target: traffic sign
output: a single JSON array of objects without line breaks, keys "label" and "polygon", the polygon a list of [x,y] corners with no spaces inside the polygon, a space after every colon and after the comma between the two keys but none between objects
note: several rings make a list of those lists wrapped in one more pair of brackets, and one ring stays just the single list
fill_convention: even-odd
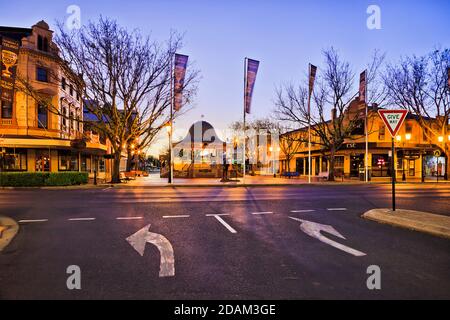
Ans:
[{"label": "traffic sign", "polygon": [[405,119],[408,112],[407,110],[378,110],[378,113],[388,129],[392,137],[395,137],[398,131],[402,125]]}]

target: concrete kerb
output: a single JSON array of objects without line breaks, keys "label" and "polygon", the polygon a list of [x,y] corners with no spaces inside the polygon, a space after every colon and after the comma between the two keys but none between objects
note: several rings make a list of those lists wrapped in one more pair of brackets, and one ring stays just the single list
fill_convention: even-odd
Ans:
[{"label": "concrete kerb", "polygon": [[362,215],[363,218],[381,223],[403,228],[425,233],[444,238],[450,239],[450,217],[426,212],[401,209],[396,209],[395,212],[390,209],[383,208],[381,209],[373,209],[366,212]]},{"label": "concrete kerb", "polygon": [[16,221],[10,218],[4,216],[0,216],[0,252],[10,243],[15,236],[19,230],[19,226]]}]

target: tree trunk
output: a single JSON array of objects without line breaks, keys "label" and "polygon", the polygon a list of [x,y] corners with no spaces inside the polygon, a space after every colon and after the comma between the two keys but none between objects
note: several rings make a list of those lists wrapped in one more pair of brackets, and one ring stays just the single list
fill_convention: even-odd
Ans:
[{"label": "tree trunk", "polygon": [[330,148],[329,168],[328,177],[328,181],[335,181],[335,150],[334,146]]},{"label": "tree trunk", "polygon": [[129,149],[127,152],[127,158],[126,171],[128,172],[132,170],[132,162],[133,156],[132,158],[131,152]]},{"label": "tree trunk", "polygon": [[114,153],[114,158],[112,170],[111,179],[111,183],[120,183],[120,165],[121,153],[120,151]]}]

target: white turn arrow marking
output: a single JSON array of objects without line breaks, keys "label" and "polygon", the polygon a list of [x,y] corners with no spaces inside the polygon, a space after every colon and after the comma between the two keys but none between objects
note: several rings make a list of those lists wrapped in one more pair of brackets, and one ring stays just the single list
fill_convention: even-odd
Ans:
[{"label": "white turn arrow marking", "polygon": [[321,234],[321,231],[323,231],[333,235],[342,239],[346,238],[335,229],[331,226],[305,220],[299,219],[300,218],[289,217],[294,220],[301,222],[300,229],[308,235],[321,241],[322,242],[355,256],[365,256],[366,254],[362,252],[346,246],[341,244],[326,237]]},{"label": "white turn arrow marking", "polygon": [[159,277],[169,277],[175,275],[174,260],[174,254],[172,246],[170,242],[163,236],[159,234],[150,232],[148,231],[151,224],[149,224],[132,235],[127,238],[126,239],[137,252],[142,256],[144,255],[145,247],[147,242],[152,244],[156,246],[160,253],[160,266]]}]

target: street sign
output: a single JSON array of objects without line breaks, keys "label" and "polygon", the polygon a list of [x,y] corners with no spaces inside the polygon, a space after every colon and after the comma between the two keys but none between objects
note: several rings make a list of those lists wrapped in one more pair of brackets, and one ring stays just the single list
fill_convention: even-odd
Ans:
[{"label": "street sign", "polygon": [[435,158],[436,157],[440,157],[441,155],[441,151],[439,150],[435,150],[434,153]]},{"label": "street sign", "polygon": [[392,196],[392,211],[395,211],[396,206],[395,203],[395,187],[396,173],[394,164],[395,162],[395,143],[394,138],[402,125],[405,119],[408,112],[407,110],[378,110],[378,112],[385,125],[388,129],[391,135],[391,159],[390,163],[391,167]]},{"label": "street sign", "polygon": [[407,110],[378,110],[378,112],[381,118],[388,129],[392,137],[395,137],[397,133],[404,121],[408,112]]}]

